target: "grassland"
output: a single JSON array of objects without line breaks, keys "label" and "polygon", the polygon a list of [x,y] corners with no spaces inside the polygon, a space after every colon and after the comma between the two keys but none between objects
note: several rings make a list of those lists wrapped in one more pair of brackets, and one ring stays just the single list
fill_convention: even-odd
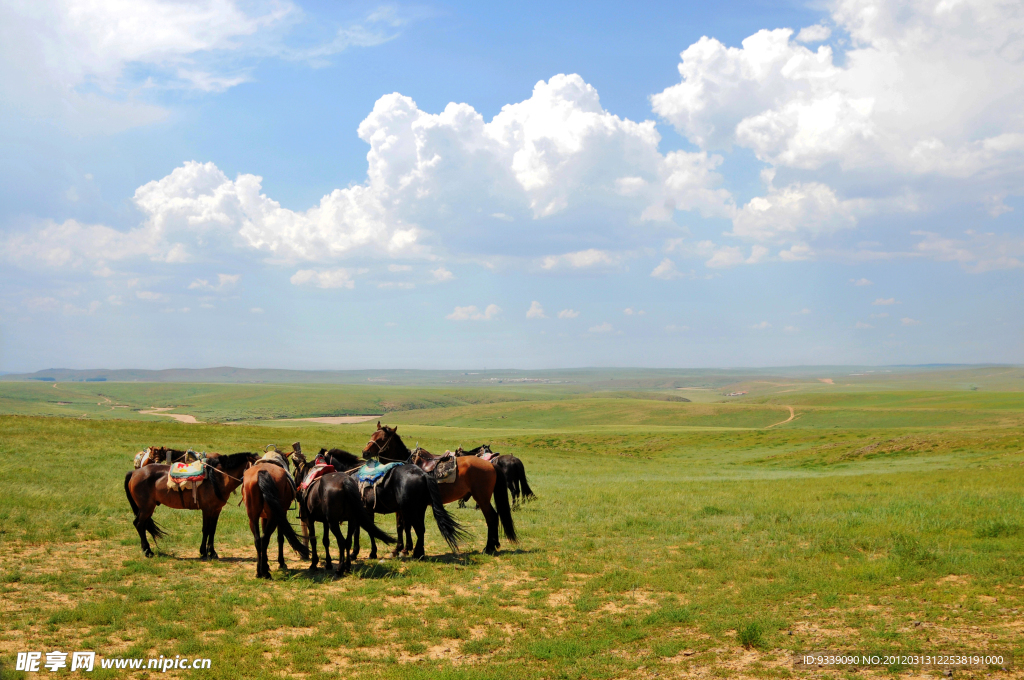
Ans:
[{"label": "grassland", "polygon": [[[873,388],[795,378],[796,387],[747,383],[747,396],[725,399],[726,386],[704,393],[666,388],[615,392],[548,386],[417,388],[328,385],[0,384],[0,458],[0,669],[0,678],[28,676],[12,670],[16,651],[93,649],[105,656],[203,656],[214,660],[204,677],[504,678],[847,677],[889,676],[900,669],[858,672],[795,671],[788,655],[795,650],[1013,651],[1024,661],[1024,567],[1018,558],[1024,545],[1024,397],[1002,373],[984,379],[948,373],[943,378],[875,380]],[[229,452],[300,440],[308,450],[322,445],[361,449],[373,425],[329,426],[265,419],[383,412],[407,439],[434,450],[484,442],[523,459],[539,499],[514,513],[523,541],[493,558],[480,553],[486,536],[478,511],[450,509],[476,533],[466,552],[452,556],[428,523],[427,561],[361,561],[348,579],[309,574],[293,553],[271,583],[256,582],[253,548],[243,512],[231,502],[218,529],[219,563],[198,562],[199,516],[158,508],[157,520],[171,531],[152,561],[142,558],[121,485],[132,454],[151,442]],[[184,425],[137,413],[148,406],[177,406],[176,411],[236,424]],[[59,412],[50,392],[66,392],[78,410]],[[998,676],[1024,677],[1017,669]]]}]

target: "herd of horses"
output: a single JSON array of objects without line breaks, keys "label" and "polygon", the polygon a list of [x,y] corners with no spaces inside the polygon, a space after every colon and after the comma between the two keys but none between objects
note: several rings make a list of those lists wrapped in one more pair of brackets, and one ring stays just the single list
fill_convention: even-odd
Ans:
[{"label": "herd of horses", "polygon": [[[333,533],[339,552],[337,574],[346,574],[360,552],[360,529],[370,535],[370,559],[377,559],[377,541],[394,546],[392,556],[424,557],[425,512],[429,506],[444,541],[456,552],[470,536],[444,506],[457,500],[462,507],[472,498],[483,515],[487,526],[486,554],[495,554],[500,547],[499,529],[512,544],[518,541],[511,507],[533,497],[521,459],[492,452],[487,445],[438,457],[421,448],[408,449],[395,428],[378,424],[359,457],[341,449],[322,450],[313,460],[307,460],[296,444],[291,452],[208,454],[203,460],[207,479],[187,493],[168,484],[172,464],[188,460],[189,452],[153,446],[137,462],[138,468],[125,475],[124,487],[144,554],[148,557],[155,555],[146,534],[157,540],[167,535],[152,519],[156,506],[203,511],[201,559],[216,559],[215,538],[219,517],[231,494],[240,487],[257,555],[257,578],[271,578],[268,553],[272,534],[277,530],[279,567],[285,570],[284,547],[285,541],[305,560],[309,558],[311,571],[318,568],[316,524],[322,524],[326,570],[332,568],[328,537]],[[356,474],[369,460],[391,465],[377,483],[359,485]],[[396,537],[391,536],[375,525],[375,514],[396,515]],[[440,484],[433,471],[443,458],[457,469]],[[300,537],[286,514],[295,502],[304,536]],[[347,534],[342,536],[341,523],[347,522]]]}]

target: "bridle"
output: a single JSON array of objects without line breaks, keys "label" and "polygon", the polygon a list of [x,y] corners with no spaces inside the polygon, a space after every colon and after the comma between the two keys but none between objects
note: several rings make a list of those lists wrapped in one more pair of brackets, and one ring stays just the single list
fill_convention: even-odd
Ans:
[{"label": "bridle", "polygon": [[[389,435],[382,444],[372,438],[368,441],[367,445],[373,445],[377,447],[376,456],[378,458],[389,448],[394,438],[397,434],[396,430],[391,430]],[[388,433],[388,430],[384,429],[385,433]]]}]

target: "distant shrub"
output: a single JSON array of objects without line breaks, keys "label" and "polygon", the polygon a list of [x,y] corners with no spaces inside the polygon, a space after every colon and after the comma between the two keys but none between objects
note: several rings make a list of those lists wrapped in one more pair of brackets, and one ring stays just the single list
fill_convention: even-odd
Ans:
[{"label": "distant shrub", "polygon": [[760,648],[766,646],[766,631],[764,627],[760,622],[752,621],[743,626],[738,629],[738,640],[743,647],[747,648]]},{"label": "distant shrub", "polygon": [[924,547],[915,537],[898,534],[893,537],[893,546],[891,550],[891,555],[900,561],[922,564],[935,561],[937,558],[933,550]]},{"label": "distant shrub", "polygon": [[1021,526],[1014,524],[1005,522],[1001,520],[988,520],[978,525],[975,531],[976,538],[995,538],[1013,536],[1021,532]]}]

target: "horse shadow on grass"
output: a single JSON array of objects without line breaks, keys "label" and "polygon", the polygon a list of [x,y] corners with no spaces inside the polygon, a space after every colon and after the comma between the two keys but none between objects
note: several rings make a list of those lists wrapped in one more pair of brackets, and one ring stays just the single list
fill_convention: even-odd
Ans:
[{"label": "horse shadow on grass", "polygon": [[499,559],[504,556],[533,554],[536,550],[520,548],[503,549],[495,556],[488,555],[481,550],[466,551],[455,554],[451,553],[425,556],[417,560],[411,558],[407,558],[409,561],[418,561],[426,563],[447,564],[454,564],[464,566],[472,566],[471,560],[476,557],[495,558]]}]

